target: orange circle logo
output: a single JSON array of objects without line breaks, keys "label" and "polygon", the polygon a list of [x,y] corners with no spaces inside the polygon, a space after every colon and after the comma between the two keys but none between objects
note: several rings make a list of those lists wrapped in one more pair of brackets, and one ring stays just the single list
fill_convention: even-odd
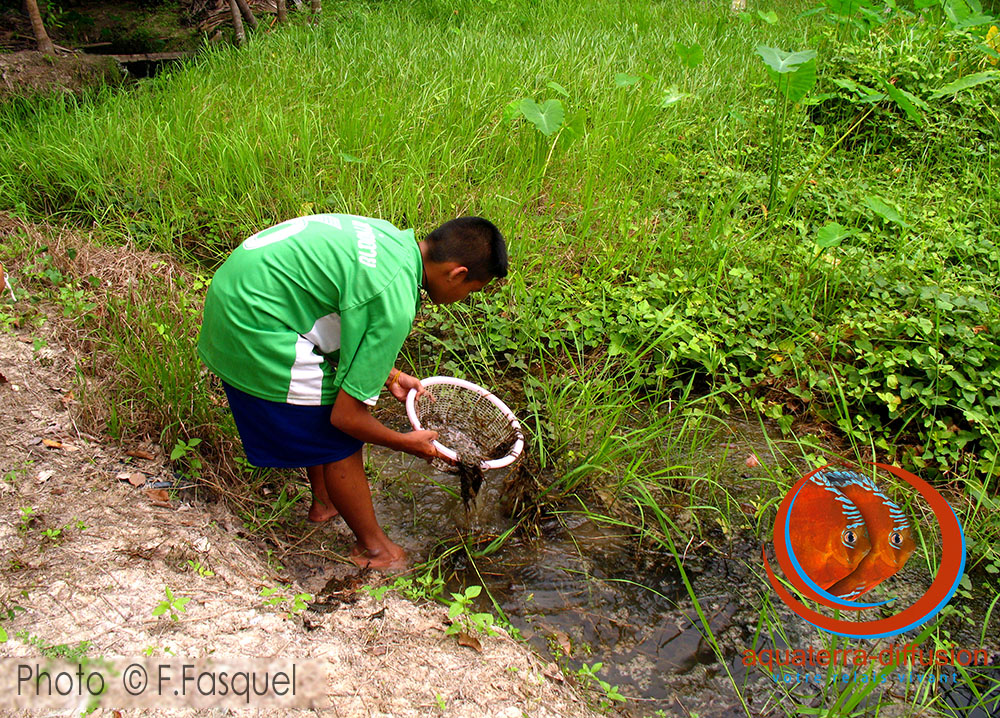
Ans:
[{"label": "orange circle logo", "polygon": [[[856,600],[901,569],[915,549],[910,519],[877,485],[873,478],[852,470],[828,465],[807,474],[792,487],[779,506],[774,527],[774,547],[777,560],[786,578],[799,594],[827,608],[856,611],[887,605],[896,599],[871,602]],[[940,527],[942,560],[930,588],[916,602],[890,617],[858,622],[831,618],[805,605],[777,580],[764,551],[764,564],[771,585],[786,604],[799,616],[823,630],[848,637],[872,639],[893,636],[918,626],[937,614],[955,593],[964,570],[966,551],[963,530],[952,508],[936,490],[920,478],[898,467],[873,463],[913,487],[932,510]]]}]

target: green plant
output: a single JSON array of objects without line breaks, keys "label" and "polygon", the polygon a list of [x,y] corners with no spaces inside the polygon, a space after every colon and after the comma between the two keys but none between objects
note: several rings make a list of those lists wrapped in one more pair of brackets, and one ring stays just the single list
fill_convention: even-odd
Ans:
[{"label": "green plant", "polygon": [[49,528],[42,531],[42,535],[47,538],[54,542],[59,538],[63,530],[59,528]]},{"label": "green plant", "polygon": [[198,561],[188,559],[186,564],[200,576],[210,578],[215,576],[214,572],[209,569]]},{"label": "green plant", "polygon": [[313,594],[305,593],[291,594],[291,584],[277,584],[276,586],[261,588],[260,595],[267,600],[262,604],[267,607],[284,606],[288,617],[298,614],[308,608],[308,602],[314,600]]},{"label": "green plant", "polygon": [[778,179],[780,171],[788,107],[801,101],[816,84],[816,50],[808,50],[797,52],[787,52],[760,44],[757,50],[775,84],[771,136],[770,181],[767,207],[773,209],[778,190]]},{"label": "green plant", "polygon": [[597,674],[603,667],[603,662],[597,662],[591,665],[584,663],[581,666],[575,673],[576,677],[586,686],[595,686],[600,689],[603,695],[599,705],[602,710],[609,708],[614,701],[625,703],[625,698],[621,694],[617,686],[614,686],[600,678]]},{"label": "green plant", "polygon": [[186,606],[191,599],[188,597],[179,596],[175,598],[169,586],[164,586],[165,600],[160,602],[152,611],[153,617],[159,617],[168,614],[173,621],[179,621],[179,613],[186,613]]},{"label": "green plant", "polygon": [[[585,131],[586,117],[584,111],[577,111],[568,115],[561,100],[554,98],[547,99],[540,104],[530,97],[511,101],[505,109],[503,115],[504,121],[510,121],[519,116],[531,123],[544,138],[552,138],[542,169],[540,177],[544,178],[553,154],[560,138],[565,138],[564,142],[568,144],[582,137]],[[561,85],[550,81],[547,86],[565,98],[569,96],[569,92]],[[629,77],[621,73],[615,83],[620,87],[632,84]]]},{"label": "green plant", "polygon": [[0,603],[0,644],[5,643],[8,639],[8,634],[2,624],[2,621],[9,621],[15,619],[18,612],[25,612],[24,608],[15,604],[8,605],[4,603]]},{"label": "green plant", "polygon": [[473,634],[482,632],[489,636],[497,635],[494,629],[494,616],[489,612],[473,612],[474,599],[479,596],[482,590],[482,586],[474,585],[466,587],[462,593],[451,592],[452,599],[448,604],[448,617],[452,622],[446,630],[446,635],[454,635],[462,632]]},{"label": "green plant", "polygon": [[178,438],[170,454],[170,460],[179,462],[186,467],[189,473],[194,476],[197,476],[203,468],[203,461],[195,448],[202,443],[200,438],[191,438],[186,441],[183,439]]},{"label": "green plant", "polygon": [[24,533],[28,531],[37,518],[37,515],[35,507],[20,507],[20,513],[18,529],[19,533]]},{"label": "green plant", "polygon": [[51,644],[40,637],[31,634],[25,630],[16,632],[15,636],[26,644],[37,648],[43,657],[54,659],[63,659],[72,663],[81,663],[84,659],[93,642],[85,640],[75,644]]}]

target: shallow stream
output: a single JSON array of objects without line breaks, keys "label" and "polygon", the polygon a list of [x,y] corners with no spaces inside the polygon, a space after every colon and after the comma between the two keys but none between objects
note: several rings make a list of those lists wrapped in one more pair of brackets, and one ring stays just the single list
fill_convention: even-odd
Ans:
[{"label": "shallow stream", "polygon": [[[463,585],[483,584],[509,621],[536,650],[575,673],[585,665],[603,664],[597,675],[629,698],[623,709],[628,715],[724,717],[785,715],[790,703],[766,672],[743,666],[743,651],[757,641],[758,648],[822,646],[816,632],[785,608],[761,578],[760,541],[748,527],[705,530],[706,542],[692,527],[688,545],[680,547],[685,571],[726,660],[720,661],[706,636],[672,554],[638,544],[628,531],[592,519],[575,506],[544,520],[537,536],[512,535],[495,553],[471,559],[463,549],[449,558],[450,590],[460,590]],[[457,477],[400,454],[374,448],[367,458],[374,481],[377,512],[388,533],[418,562],[460,543],[462,534],[491,538],[503,534],[512,524],[499,508],[502,472],[488,472],[471,514],[467,515],[460,499],[447,493],[441,486],[459,487]],[[746,462],[751,455],[766,463],[775,460],[762,429],[745,423],[707,452],[680,460],[692,462],[692,476],[708,471],[734,494],[737,514],[768,498],[772,485],[760,479],[767,472]],[[928,582],[928,572],[915,557],[894,580],[901,595]],[[831,705],[836,699],[805,683],[792,689],[795,702],[816,707]],[[966,647],[981,644],[969,621],[952,627],[955,642]],[[990,699],[996,713],[979,709],[966,714],[972,718],[1000,716],[1000,694]],[[889,702],[905,706],[906,685],[889,686]],[[948,695],[955,705],[967,705],[970,696],[959,688]],[[770,605],[778,621],[761,622],[762,605]],[[483,591],[478,609],[497,612]],[[988,597],[975,597],[975,611],[985,612]],[[594,683],[594,704],[599,705],[604,693]],[[733,523],[753,524],[752,517],[733,517]],[[991,641],[994,661],[1000,658],[997,640]],[[674,518],[684,527],[683,510]]]}]

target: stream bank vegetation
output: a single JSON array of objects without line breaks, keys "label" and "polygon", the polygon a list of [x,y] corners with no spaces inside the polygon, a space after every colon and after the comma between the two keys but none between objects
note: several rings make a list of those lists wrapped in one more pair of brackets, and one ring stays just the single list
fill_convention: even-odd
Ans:
[{"label": "stream bank vegetation", "polygon": [[[57,302],[92,353],[82,363],[85,409],[96,426],[123,440],[149,434],[173,450],[179,471],[232,498],[252,529],[266,534],[287,518],[296,499],[278,474],[242,466],[223,396],[202,371],[194,352],[201,300],[212,270],[246,235],[291,216],[324,211],[377,216],[421,232],[457,214],[480,214],[497,223],[510,241],[512,275],[502,284],[458,307],[423,307],[403,354],[417,375],[454,374],[495,389],[519,416],[531,442],[509,501],[519,531],[540,515],[574,510],[630,530],[639,544],[673,555],[709,644],[726,667],[730,651],[715,641],[683,562],[695,538],[703,551],[720,550],[738,532],[767,542],[776,506],[798,475],[832,460],[895,462],[935,482],[964,523],[970,572],[956,600],[913,640],[950,646],[952,625],[971,627],[972,596],[987,596],[982,636],[995,635],[1000,533],[1000,362],[998,176],[1000,73],[993,11],[976,0],[835,0],[783,3],[734,14],[724,3],[416,1],[333,5],[320,23],[293,22],[243,48],[208,48],[192,61],[130,90],[44,100],[0,115],[0,204],[27,221],[56,223],[92,233],[92,249],[43,242],[26,227],[6,234],[0,249],[15,281]],[[842,686],[830,675],[816,695],[776,684],[770,711],[846,716],[868,712],[884,697],[876,686]],[[732,441],[734,419],[764,422],[771,453],[737,485],[711,459],[715,447]],[[104,278],[80,259],[122,244],[137,250],[129,270]],[[784,633],[780,614],[761,574],[757,635],[777,645]],[[928,685],[901,691],[913,712],[965,715]],[[970,707],[997,693],[995,676],[963,673]],[[459,548],[470,559],[497,550],[513,529],[498,536],[470,536]],[[6,325],[30,323],[34,311],[24,300],[1,310]],[[746,687],[733,675],[734,695],[749,716]]]}]

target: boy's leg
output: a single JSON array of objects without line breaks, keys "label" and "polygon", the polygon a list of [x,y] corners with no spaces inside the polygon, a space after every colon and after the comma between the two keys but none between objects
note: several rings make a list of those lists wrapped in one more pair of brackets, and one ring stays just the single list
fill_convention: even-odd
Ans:
[{"label": "boy's leg", "polygon": [[390,568],[406,568],[406,552],[388,538],[378,523],[375,514],[367,479],[364,473],[362,451],[358,450],[352,455],[339,461],[323,465],[326,493],[328,498],[343,517],[357,538],[357,542],[351,554],[351,560],[359,566],[379,569]]},{"label": "boy's leg", "polygon": [[327,521],[337,516],[339,511],[330,499],[326,489],[324,465],[318,465],[307,468],[307,473],[312,491],[313,499],[307,520],[319,523]]}]

